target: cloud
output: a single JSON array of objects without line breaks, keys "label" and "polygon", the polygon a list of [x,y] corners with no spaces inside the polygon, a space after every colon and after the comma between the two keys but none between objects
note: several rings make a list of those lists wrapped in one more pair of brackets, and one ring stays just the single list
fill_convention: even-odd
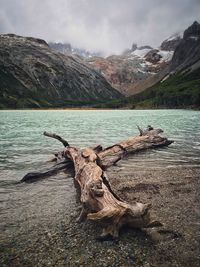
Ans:
[{"label": "cloud", "polygon": [[39,37],[49,41],[56,41],[69,42],[74,46],[96,51],[103,51],[108,54],[113,53],[118,53],[131,46],[134,41],[140,45],[148,44],[153,46],[157,46],[166,38],[175,32],[185,29],[195,20],[199,20],[200,8],[200,0],[167,0],[163,1],[157,0],[110,0],[108,1],[94,0],[7,0],[0,0],[1,9],[0,10],[0,33],[14,33],[22,35]]}]

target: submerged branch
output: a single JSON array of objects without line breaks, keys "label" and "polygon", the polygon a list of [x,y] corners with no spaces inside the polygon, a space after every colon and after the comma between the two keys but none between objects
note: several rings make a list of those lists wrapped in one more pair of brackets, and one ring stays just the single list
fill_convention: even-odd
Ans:
[{"label": "submerged branch", "polygon": [[45,170],[31,172],[26,174],[21,180],[20,182],[25,182],[29,183],[34,182],[41,179],[48,177],[49,177],[58,173],[59,171],[67,169],[73,166],[73,163],[69,160],[65,160],[61,162],[60,162],[49,168],[43,169]]}]

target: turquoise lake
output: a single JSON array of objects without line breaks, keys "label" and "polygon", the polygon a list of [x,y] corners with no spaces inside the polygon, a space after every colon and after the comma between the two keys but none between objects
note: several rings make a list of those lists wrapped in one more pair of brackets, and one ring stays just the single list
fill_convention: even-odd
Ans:
[{"label": "turquoise lake", "polygon": [[6,182],[11,181],[18,181],[29,171],[41,168],[51,156],[53,153],[61,150],[62,146],[58,141],[49,139],[43,136],[43,131],[54,132],[64,137],[71,145],[80,147],[91,146],[98,144],[105,146],[111,145],[130,136],[138,135],[137,125],[144,128],[149,124],[157,128],[163,129],[166,137],[175,141],[169,148],[146,152],[132,156],[130,160],[131,166],[146,165],[142,167],[156,167],[180,164],[197,165],[200,161],[200,111],[176,110],[79,110],[52,110],[30,111],[0,111],[0,181]]},{"label": "turquoise lake", "polygon": [[38,236],[46,231],[53,231],[74,212],[68,207],[74,207],[76,194],[73,183],[72,174],[62,172],[57,175],[30,184],[18,183],[26,173],[48,167],[52,164],[47,162],[55,152],[62,150],[62,144],[56,140],[42,136],[44,131],[56,133],[68,140],[69,144],[79,147],[93,146],[99,144],[106,146],[111,145],[128,137],[138,135],[137,125],[144,128],[149,124],[156,128],[164,129],[163,135],[174,141],[169,147],[143,152],[130,156],[120,162],[113,168],[117,174],[132,174],[135,170],[140,171],[151,169],[175,168],[179,166],[198,167],[200,163],[200,112],[185,110],[43,110],[39,111],[29,110],[23,111],[0,111],[0,231],[0,246],[14,247],[19,249],[26,246],[27,242],[37,243]]}]

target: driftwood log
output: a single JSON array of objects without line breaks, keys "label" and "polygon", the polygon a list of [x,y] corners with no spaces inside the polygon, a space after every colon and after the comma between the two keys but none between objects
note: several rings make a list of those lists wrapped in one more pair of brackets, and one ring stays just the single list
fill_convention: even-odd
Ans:
[{"label": "driftwood log", "polygon": [[[132,204],[127,203],[119,198],[113,191],[106,175],[105,170],[127,155],[133,153],[147,149],[160,147],[169,145],[173,142],[164,137],[159,136],[162,130],[149,127],[144,131],[139,128],[140,135],[123,141],[104,149],[100,146],[93,148],[78,149],[78,148],[70,146],[67,141],[57,135],[44,132],[44,135],[57,139],[65,146],[64,151],[55,155],[55,158],[58,162],[56,168],[62,167],[67,163],[66,167],[74,165],[75,175],[74,179],[80,195],[80,201],[82,205],[82,210],[78,220],[79,221],[86,219],[96,221],[102,225],[103,229],[101,237],[103,239],[109,237],[117,237],[119,233],[119,229],[124,225],[138,228],[158,226],[162,224],[151,218],[149,210],[151,206],[150,204],[144,204],[136,202]],[[33,173],[25,176],[21,181],[28,181],[27,177],[32,177]]]}]

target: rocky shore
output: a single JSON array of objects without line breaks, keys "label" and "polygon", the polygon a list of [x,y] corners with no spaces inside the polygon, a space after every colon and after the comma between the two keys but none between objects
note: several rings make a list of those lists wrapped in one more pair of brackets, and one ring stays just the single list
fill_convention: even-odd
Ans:
[{"label": "rocky shore", "polygon": [[[119,166],[110,168],[108,173],[112,186],[121,198],[130,202],[138,201],[146,203],[152,203],[152,213],[163,223],[164,227],[142,230],[137,230],[125,228],[121,230],[120,236],[119,240],[100,242],[95,239],[101,232],[101,227],[90,222],[86,222],[79,224],[75,222],[79,212],[79,205],[76,199],[76,195],[66,203],[65,207],[57,213],[57,217],[53,216],[45,226],[39,222],[36,223],[31,232],[27,228],[27,235],[22,237],[18,228],[18,235],[4,232],[0,242],[0,260],[1,266],[95,266],[105,266],[122,267],[135,266],[139,267],[143,266],[148,267],[171,267],[175,266],[184,267],[196,267],[200,265],[199,244],[200,239],[199,234],[200,227],[199,220],[199,182],[200,168],[194,167],[174,167],[162,169],[141,170],[137,170],[133,173],[125,173],[119,174]],[[70,179],[71,188],[74,182]]]}]

